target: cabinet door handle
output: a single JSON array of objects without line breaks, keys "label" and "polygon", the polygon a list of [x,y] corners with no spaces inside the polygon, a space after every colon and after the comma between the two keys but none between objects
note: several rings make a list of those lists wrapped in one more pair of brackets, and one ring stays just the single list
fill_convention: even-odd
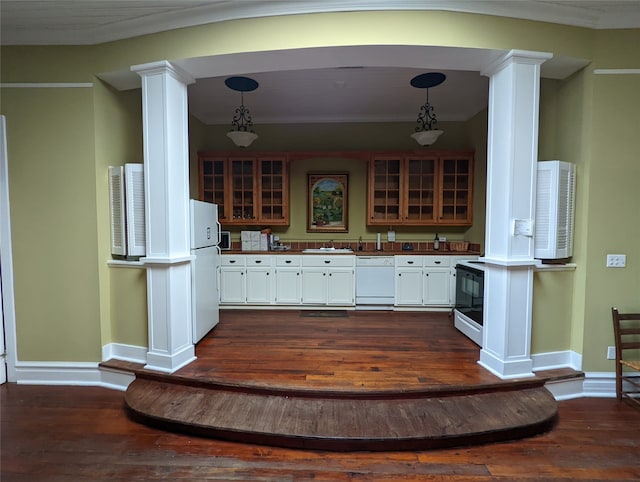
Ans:
[{"label": "cabinet door handle", "polygon": [[268,272],[266,274],[268,277],[270,273]]},{"label": "cabinet door handle", "polygon": [[287,264],[289,264],[293,261],[289,260],[285,260],[286,265]]},{"label": "cabinet door handle", "polygon": [[437,264],[441,264],[441,261],[436,261],[433,263]]},{"label": "cabinet door handle", "polygon": [[236,263],[236,260],[229,260],[229,263],[232,264]]},{"label": "cabinet door handle", "polygon": [[415,262],[413,261],[408,261],[407,264],[412,264]]},{"label": "cabinet door handle", "polygon": [[261,260],[255,260],[256,265],[257,264],[259,264],[263,261]]},{"label": "cabinet door handle", "polygon": [[325,265],[326,264],[328,264],[332,261],[328,260],[324,260]]}]

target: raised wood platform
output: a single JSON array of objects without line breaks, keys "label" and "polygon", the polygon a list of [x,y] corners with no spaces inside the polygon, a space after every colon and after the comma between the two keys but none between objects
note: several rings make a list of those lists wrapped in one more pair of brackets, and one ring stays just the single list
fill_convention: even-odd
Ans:
[{"label": "raised wood platform", "polygon": [[[197,361],[171,375],[159,374],[118,362],[104,363],[111,368],[134,370],[136,378],[126,392],[125,401],[133,417],[142,422],[173,430],[230,440],[288,447],[333,450],[408,450],[466,445],[524,437],[549,430],[555,423],[557,408],[554,398],[544,387],[546,377],[502,381],[476,364],[479,348],[454,329],[446,313],[386,312],[349,312],[347,317],[307,317],[296,311],[222,311],[220,324],[196,347]],[[569,376],[565,373],[555,373],[550,376]]]}]

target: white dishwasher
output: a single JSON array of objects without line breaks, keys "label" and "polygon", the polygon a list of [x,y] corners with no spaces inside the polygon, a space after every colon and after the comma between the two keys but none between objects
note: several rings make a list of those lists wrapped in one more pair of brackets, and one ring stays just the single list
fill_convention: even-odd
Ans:
[{"label": "white dishwasher", "polygon": [[358,255],[356,258],[356,309],[365,310],[365,309],[378,310],[392,309],[395,301],[395,265],[393,256],[362,256]]}]

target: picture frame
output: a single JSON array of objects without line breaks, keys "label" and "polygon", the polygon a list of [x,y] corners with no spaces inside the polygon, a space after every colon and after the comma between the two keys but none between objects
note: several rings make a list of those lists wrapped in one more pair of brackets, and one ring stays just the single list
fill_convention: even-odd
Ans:
[{"label": "picture frame", "polygon": [[307,232],[332,233],[348,232],[348,173],[344,172],[336,173],[308,172],[307,210]]}]

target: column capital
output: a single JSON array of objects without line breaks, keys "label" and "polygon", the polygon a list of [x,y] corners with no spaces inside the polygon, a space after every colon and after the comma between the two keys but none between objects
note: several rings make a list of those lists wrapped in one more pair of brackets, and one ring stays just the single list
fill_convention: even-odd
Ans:
[{"label": "column capital", "polygon": [[502,55],[490,63],[481,71],[481,75],[490,76],[510,65],[515,64],[519,64],[540,65],[553,57],[553,53],[531,51],[519,50],[514,49]]},{"label": "column capital", "polygon": [[166,73],[187,85],[190,84],[195,83],[195,79],[191,75],[181,68],[166,60],[131,66],[130,70],[137,73],[142,77],[150,75],[156,75],[162,73]]}]

